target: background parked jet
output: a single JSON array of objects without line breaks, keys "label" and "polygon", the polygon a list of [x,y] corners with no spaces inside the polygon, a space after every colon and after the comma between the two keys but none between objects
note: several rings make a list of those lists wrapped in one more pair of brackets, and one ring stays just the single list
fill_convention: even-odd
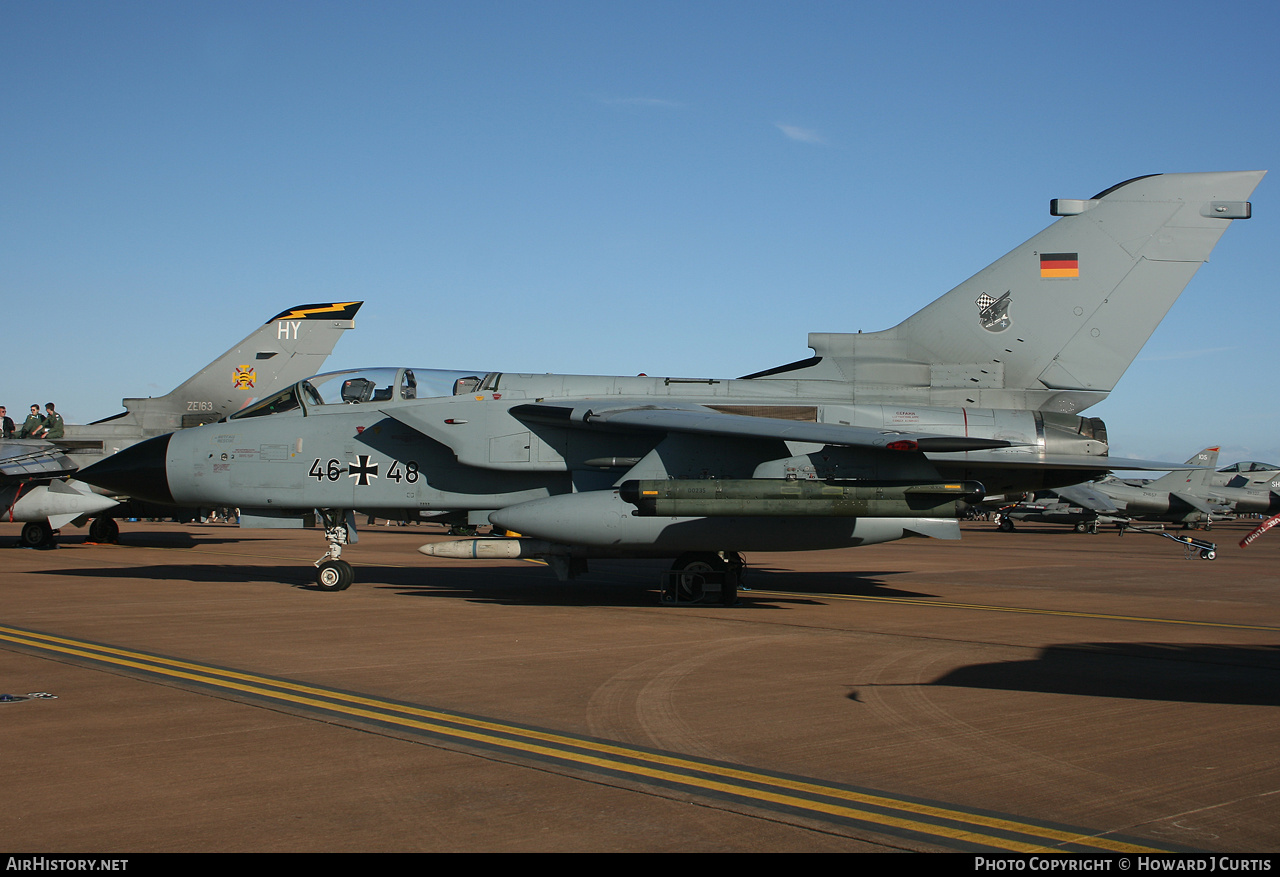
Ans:
[{"label": "background parked jet", "polygon": [[21,536],[22,544],[33,547],[46,544],[51,540],[54,530],[80,518],[106,510],[116,505],[115,500],[92,493],[86,485],[72,486],[62,479],[76,468],[73,462],[50,443],[36,440],[8,440],[0,443],[0,515],[4,520],[25,522]]},{"label": "background parked jet", "polygon": [[[65,437],[52,443],[0,442],[0,457],[22,458],[38,445],[44,448],[36,456],[62,457],[56,475],[63,477],[143,439],[220,419],[290,385],[320,369],[344,331],[354,326],[354,318],[362,301],[298,305],[281,312],[171,392],[159,397],[124,399],[125,412],[87,425],[66,425]],[[138,514],[140,509],[94,494],[87,485],[52,480],[52,476],[42,482],[12,482],[6,487],[13,492],[5,512],[6,519],[27,522],[22,535],[23,544],[35,546],[51,543],[56,529],[85,516],[108,511],[118,515]],[[90,536],[96,541],[114,541],[119,528],[111,516],[100,515],[91,523]],[[0,503],[9,495],[0,481]]]},{"label": "background parked jet", "polygon": [[1280,490],[1280,467],[1274,464],[1255,461],[1245,461],[1236,463],[1218,470],[1208,478],[1207,484],[1211,486],[1244,487],[1256,489],[1265,488],[1274,491]]},{"label": "background parked jet", "polygon": [[1137,481],[1109,476],[1093,482],[1041,492],[1030,502],[1020,504],[1003,512],[1000,524],[1002,530],[1012,530],[1012,520],[1028,520],[1056,523],[1073,523],[1080,529],[1096,530],[1097,523],[1126,523],[1138,521],[1207,525],[1235,514],[1275,514],[1280,511],[1280,495],[1265,481],[1260,487],[1246,486],[1236,487],[1217,484],[1231,477],[1211,469],[1216,465],[1219,447],[1203,449],[1187,461],[1188,466],[1209,467],[1173,471],[1154,481]]},{"label": "background parked jet", "polygon": [[814,357],[735,380],[389,369],[314,377],[235,414],[227,421],[148,440],[86,470],[84,479],[157,502],[239,506],[243,522],[299,523],[302,512],[320,510],[330,548],[318,564],[318,586],[339,591],[354,579],[340,549],[354,537],[353,508],[395,516],[403,509],[456,512],[523,536],[423,546],[426,553],[446,556],[544,557],[564,576],[583,570],[588,557],[675,557],[674,576],[687,591],[720,577],[722,599],[732,599],[743,550],[797,550],[865,545],[913,536],[957,538],[964,505],[987,496],[1079,483],[1114,468],[1172,468],[1109,458],[1105,424],[1077,413],[1106,396],[1232,220],[1250,216],[1248,198],[1264,172],[1158,175],[1130,180],[1086,200],[1051,201],[1055,223],[893,329],[870,334],[810,334]]},{"label": "background parked jet", "polygon": [[1123,519],[1120,511],[1106,494],[1096,490],[1092,482],[1041,491],[1016,503],[1002,506],[995,510],[997,527],[1004,532],[1014,532],[1020,522],[1043,523],[1071,526],[1078,532],[1097,532],[1100,524]]},{"label": "background parked jet", "polygon": [[[1280,512],[1280,482],[1274,469],[1269,471],[1259,469],[1245,473],[1243,478],[1240,473],[1233,474],[1225,471],[1207,472],[1198,492],[1208,499],[1226,505],[1233,514],[1252,514],[1273,515]],[[1224,477],[1229,479],[1225,485],[1219,483]],[[1262,476],[1254,481],[1250,476]]]},{"label": "background parked jet", "polygon": [[351,328],[362,301],[297,305],[276,315],[165,396],[122,399],[126,411],[86,425],[67,425],[65,438],[56,441],[82,468],[145,438],[218,420],[319,371],[344,331]]},{"label": "background parked jet", "polygon": [[1172,471],[1157,480],[1141,481],[1108,476],[1089,482],[1037,492],[1030,500],[1002,510],[998,519],[1000,530],[1013,531],[1015,521],[1072,524],[1079,531],[1089,530],[1096,533],[1099,523],[1127,523],[1137,520],[1182,523],[1203,523],[1228,515],[1229,509],[1224,503],[1213,501],[1203,493],[1205,481],[1216,463],[1219,447],[1205,448],[1186,461],[1190,469]]}]

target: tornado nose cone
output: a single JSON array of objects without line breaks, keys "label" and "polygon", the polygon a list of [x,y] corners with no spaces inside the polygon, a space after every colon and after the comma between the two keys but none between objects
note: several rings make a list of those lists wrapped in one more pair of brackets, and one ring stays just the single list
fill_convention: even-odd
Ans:
[{"label": "tornado nose cone", "polygon": [[131,446],[83,469],[76,475],[77,479],[108,490],[116,494],[164,504],[175,504],[169,486],[166,469],[166,460],[171,433],[152,438]]}]

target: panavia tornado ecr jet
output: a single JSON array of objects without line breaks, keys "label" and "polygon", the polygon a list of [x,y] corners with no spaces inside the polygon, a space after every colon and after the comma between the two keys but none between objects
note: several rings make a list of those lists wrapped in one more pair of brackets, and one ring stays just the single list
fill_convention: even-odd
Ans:
[{"label": "panavia tornado ecr jet", "polygon": [[868,334],[810,334],[812,357],[736,379],[571,375],[394,368],[332,374],[307,379],[220,422],[149,440],[85,470],[83,479],[132,495],[169,503],[239,506],[243,524],[300,525],[303,513],[319,512],[330,548],[316,564],[318,587],[340,591],[354,580],[341,546],[354,540],[354,510],[391,517],[405,512],[450,515],[520,535],[423,546],[428,555],[459,557],[543,558],[565,577],[583,571],[590,557],[674,557],[677,585],[693,591],[709,582],[723,600],[733,600],[743,551],[822,549],[880,543],[912,536],[958,539],[958,517],[970,501],[1086,481],[1114,468],[1174,468],[1109,457],[1105,425],[1078,412],[1105,398],[1232,221],[1250,217],[1249,198],[1264,171],[1155,175],[1129,180],[1088,199],[1051,201],[1055,223],[894,328]]}]

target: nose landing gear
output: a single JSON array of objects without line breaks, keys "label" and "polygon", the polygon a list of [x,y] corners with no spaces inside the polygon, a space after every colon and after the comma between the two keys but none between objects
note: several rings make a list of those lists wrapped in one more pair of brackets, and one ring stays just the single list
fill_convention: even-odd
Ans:
[{"label": "nose landing gear", "polygon": [[353,512],[346,510],[335,510],[317,509],[317,513],[323,523],[328,549],[324,555],[314,563],[317,569],[315,579],[318,590],[334,592],[346,590],[354,581],[354,569],[349,563],[341,559],[342,545],[357,542]]}]

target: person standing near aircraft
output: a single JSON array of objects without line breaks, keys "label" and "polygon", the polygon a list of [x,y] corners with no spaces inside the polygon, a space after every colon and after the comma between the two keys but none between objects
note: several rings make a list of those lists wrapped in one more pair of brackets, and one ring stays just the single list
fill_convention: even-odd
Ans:
[{"label": "person standing near aircraft", "polygon": [[30,405],[30,413],[27,417],[19,434],[19,438],[42,438],[45,428],[44,419],[40,412],[38,403]]},{"label": "person standing near aircraft", "polygon": [[45,421],[45,431],[42,437],[49,440],[63,439],[64,435],[64,422],[62,416],[56,412],[55,407],[53,402],[47,402],[45,408],[46,408]]},{"label": "person standing near aircraft", "polygon": [[4,406],[0,406],[0,437],[6,440],[14,438],[16,428],[13,420],[7,414],[7,410]]}]

